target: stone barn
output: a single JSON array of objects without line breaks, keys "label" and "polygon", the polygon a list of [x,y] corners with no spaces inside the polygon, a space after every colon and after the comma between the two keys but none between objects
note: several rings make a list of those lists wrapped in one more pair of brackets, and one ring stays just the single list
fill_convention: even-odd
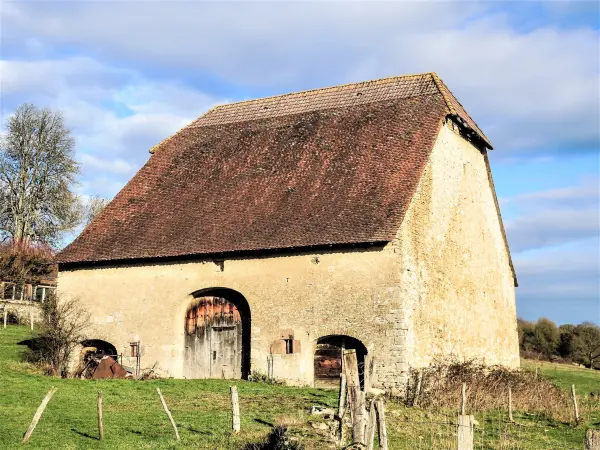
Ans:
[{"label": "stone barn", "polygon": [[374,385],[384,387],[402,386],[410,368],[428,365],[434,358],[478,359],[485,364],[519,365],[515,302],[516,280],[493,183],[487,153],[493,145],[437,75],[430,73],[363,82],[223,105],[214,108],[150,150],[148,161],[89,226],[59,256],[58,290],[64,298],[78,298],[91,315],[89,338],[106,346],[107,351],[138,358],[142,367],[156,366],[177,378],[246,378],[253,370],[297,385],[339,376],[339,358],[342,348],[355,348],[360,360],[368,353],[375,359]]}]

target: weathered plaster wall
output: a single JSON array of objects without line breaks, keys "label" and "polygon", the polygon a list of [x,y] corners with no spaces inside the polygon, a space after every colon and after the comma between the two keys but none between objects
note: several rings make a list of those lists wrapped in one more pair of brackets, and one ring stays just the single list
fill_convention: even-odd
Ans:
[{"label": "weathered plaster wall", "polygon": [[384,249],[357,249],[353,251],[335,251],[287,256],[282,255],[259,258],[237,258],[225,260],[223,270],[210,260],[172,264],[137,265],[122,267],[102,267],[59,272],[58,290],[64,296],[80,298],[93,317],[89,332],[95,337],[110,342],[120,351],[128,352],[130,341],[140,340],[142,347],[142,366],[151,366],[156,362],[175,377],[182,376],[184,345],[184,316],[193,292],[204,288],[223,287],[233,289],[244,295],[249,304],[252,318],[251,353],[252,369],[267,373],[267,358],[271,344],[280,338],[281,330],[292,329],[296,340],[301,340],[301,353],[274,356],[274,376],[300,383],[313,383],[313,356],[317,338],[332,334],[343,334],[358,338],[384,365],[390,363],[398,343],[391,339],[390,299],[398,294],[397,255],[389,246]]},{"label": "weathered plaster wall", "polygon": [[478,150],[449,127],[443,126],[417,191],[395,241],[383,247],[326,252],[225,259],[223,270],[209,259],[190,262],[105,267],[60,271],[57,288],[62,295],[80,298],[93,317],[89,336],[111,342],[121,353],[129,350],[128,342],[140,340],[142,347],[142,366],[158,365],[176,377],[182,376],[184,348],[184,316],[193,292],[204,288],[221,287],[233,289],[245,296],[252,314],[251,357],[252,369],[267,373],[267,359],[272,343],[280,338],[282,330],[293,329],[295,339],[301,340],[301,353],[274,356],[274,376],[298,383],[312,383],[314,350],[317,338],[332,334],[345,334],[361,340],[377,361],[375,385],[392,386],[404,383],[409,367],[428,364],[435,356],[477,357],[489,364],[518,365],[518,349],[513,281],[483,157]]},{"label": "weathered plaster wall", "polygon": [[451,356],[460,360],[476,358],[487,364],[501,364],[516,368],[519,364],[514,283],[490,184],[483,154],[469,142],[461,137],[450,123],[442,128],[426,169],[398,235],[397,244],[400,250],[401,293],[407,318],[406,335],[407,363],[411,366],[426,366],[435,357]]}]

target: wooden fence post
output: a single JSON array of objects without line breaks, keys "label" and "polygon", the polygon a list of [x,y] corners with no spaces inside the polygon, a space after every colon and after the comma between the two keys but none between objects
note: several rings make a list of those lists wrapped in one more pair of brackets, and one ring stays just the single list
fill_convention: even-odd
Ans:
[{"label": "wooden fence post", "polygon": [[33,305],[30,305],[30,328],[32,332],[34,328],[34,314]]},{"label": "wooden fence post", "polygon": [[371,400],[370,404],[368,421],[366,433],[366,444],[367,450],[373,450],[374,445],[375,429],[377,423],[375,401]]},{"label": "wooden fence post", "polygon": [[600,450],[600,430],[587,429],[585,439],[585,450]]},{"label": "wooden fence post", "polygon": [[378,420],[378,426],[379,448],[382,450],[388,450],[387,433],[386,425],[385,420],[385,406],[383,400],[379,399],[375,403]]},{"label": "wooden fence post", "polygon": [[98,399],[97,403],[98,415],[99,440],[103,440],[104,436],[103,423],[102,399],[102,391],[98,391]]},{"label": "wooden fence post", "polygon": [[338,404],[338,417],[343,418],[346,408],[347,386],[345,374],[342,373],[340,379],[340,388]]},{"label": "wooden fence post", "polygon": [[343,355],[348,393],[348,404],[351,414],[353,433],[353,442],[358,443],[365,444],[366,413],[365,406],[365,393],[360,388],[360,383],[356,351],[353,349],[343,351]]},{"label": "wooden fence post", "polygon": [[419,370],[417,378],[417,382],[415,390],[415,394],[413,399],[412,406],[417,407],[418,405],[419,398],[422,385],[422,377],[423,375],[422,370]]},{"label": "wooden fence post", "polygon": [[157,386],[157,391],[161,401],[163,407],[171,423],[175,433],[176,437],[176,438],[179,442],[180,438],[176,424],[169,410],[162,394],[159,388]]},{"label": "wooden fence post", "polygon": [[233,432],[238,433],[240,430],[240,420],[239,403],[237,387],[232,385],[230,388],[232,408],[232,428]]},{"label": "wooden fence post", "polygon": [[458,415],[458,450],[473,450],[474,446],[473,421],[474,419],[472,415]]},{"label": "wooden fence post", "polygon": [[578,407],[575,389],[575,385],[573,383],[571,389],[573,405],[574,413],[575,423],[579,423],[580,420],[579,415]]},{"label": "wooden fence post", "polygon": [[44,411],[47,405],[57,389],[53,386],[46,395],[37,410],[27,431],[22,442],[23,444],[27,444],[32,434]]},{"label": "wooden fence post", "polygon": [[7,325],[7,318],[8,312],[5,307],[4,312],[4,329],[6,329]]},{"label": "wooden fence post", "polygon": [[465,416],[466,406],[466,384],[464,381],[462,384],[461,409],[461,415]]},{"label": "wooden fence post", "polygon": [[512,401],[512,393],[511,386],[509,386],[508,389],[508,409],[509,421],[511,422],[515,421],[513,420]]}]

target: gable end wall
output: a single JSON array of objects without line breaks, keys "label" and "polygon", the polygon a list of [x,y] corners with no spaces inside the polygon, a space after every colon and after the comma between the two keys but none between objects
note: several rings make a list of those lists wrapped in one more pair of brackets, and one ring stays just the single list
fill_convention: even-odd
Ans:
[{"label": "gable end wall", "polygon": [[442,128],[396,240],[399,253],[400,288],[407,322],[406,338],[407,364],[413,367],[425,366],[437,358],[464,360],[475,358],[486,364],[500,364],[518,368],[519,360],[514,281],[509,254],[506,247],[483,152],[462,137],[452,122],[448,121]]}]

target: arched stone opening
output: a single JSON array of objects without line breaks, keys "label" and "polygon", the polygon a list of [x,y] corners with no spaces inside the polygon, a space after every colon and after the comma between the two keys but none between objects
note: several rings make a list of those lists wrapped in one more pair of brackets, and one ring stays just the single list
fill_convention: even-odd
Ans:
[{"label": "arched stone opening", "polygon": [[95,357],[110,356],[117,361],[118,354],[115,346],[112,344],[106,341],[98,339],[88,339],[81,342],[84,352],[93,354]]},{"label": "arched stone opening", "polygon": [[184,325],[185,346],[183,374],[185,378],[202,378],[247,379],[250,372],[250,352],[251,318],[249,305],[243,295],[231,289],[223,288],[210,288],[197,291],[192,294],[193,300],[186,310]]},{"label": "arched stone opening", "polygon": [[363,385],[364,361],[368,351],[364,344],[359,340],[353,337],[345,335],[330,335],[318,338],[315,350],[314,361],[315,384],[331,385],[339,383],[339,379],[342,372],[342,360],[343,350],[352,349],[356,350],[361,387]]}]

